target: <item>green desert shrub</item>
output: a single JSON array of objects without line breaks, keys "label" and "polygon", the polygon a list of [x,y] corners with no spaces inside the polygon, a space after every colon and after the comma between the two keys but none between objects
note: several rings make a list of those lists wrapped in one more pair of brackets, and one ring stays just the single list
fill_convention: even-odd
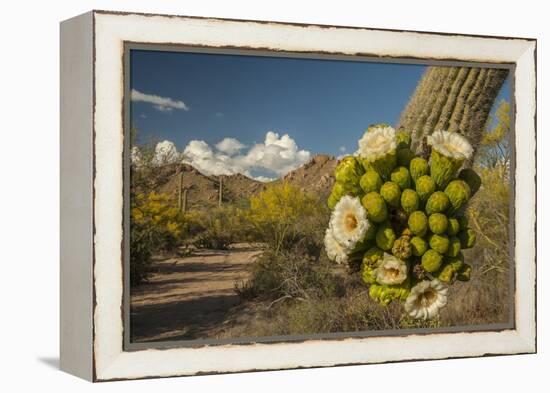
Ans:
[{"label": "green desert shrub", "polygon": [[279,251],[269,248],[264,251],[251,265],[251,276],[249,280],[237,287],[237,291],[245,298],[257,297],[266,300],[276,300],[281,298],[296,299],[317,299],[325,297],[337,296],[342,293],[342,278],[334,274],[331,263],[325,258],[308,254],[305,249],[298,245],[292,249]]},{"label": "green desert shrub", "polygon": [[252,228],[247,220],[246,213],[244,210],[229,205],[215,208],[198,214],[194,219],[201,222],[202,230],[196,237],[194,243],[198,248],[221,249],[227,249],[232,243],[243,242],[250,240],[254,237]]}]

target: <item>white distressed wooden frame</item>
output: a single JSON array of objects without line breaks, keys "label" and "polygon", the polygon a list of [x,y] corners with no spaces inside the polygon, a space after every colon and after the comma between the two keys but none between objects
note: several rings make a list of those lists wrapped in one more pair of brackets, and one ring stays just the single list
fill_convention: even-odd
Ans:
[{"label": "white distressed wooden frame", "polygon": [[[536,41],[532,39],[503,38],[336,27],[104,12],[94,11],[63,22],[61,28],[61,369],[92,381],[305,367],[505,354],[532,353],[536,351],[536,94]],[[346,55],[365,55],[392,58],[420,58],[515,64],[516,191],[515,196],[515,328],[501,331],[443,333],[394,337],[349,338],[337,340],[310,340],[300,343],[265,343],[128,351],[123,351],[123,254],[123,55],[125,42],[184,45]]]}]

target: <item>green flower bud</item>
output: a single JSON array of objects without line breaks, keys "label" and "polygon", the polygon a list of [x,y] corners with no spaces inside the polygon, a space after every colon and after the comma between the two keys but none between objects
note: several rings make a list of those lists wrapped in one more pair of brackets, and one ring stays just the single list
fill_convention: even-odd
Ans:
[{"label": "green flower bud", "polygon": [[366,158],[362,157],[356,157],[357,161],[361,164],[365,172],[372,171],[376,172],[374,168],[372,167],[370,163]]},{"label": "green flower bud", "polygon": [[463,215],[462,216],[456,217],[458,221],[459,225],[459,229],[460,231],[464,231],[469,228],[469,221],[467,216]]},{"label": "green flower bud", "polygon": [[384,255],[384,251],[378,247],[374,246],[375,247],[372,247],[364,254],[362,263],[367,265],[373,268],[376,268],[380,263],[383,259]]},{"label": "green flower bud", "polygon": [[374,192],[370,192],[363,197],[361,201],[363,206],[367,211],[367,215],[370,220],[376,223],[382,222],[386,220],[388,216],[388,212],[386,204],[383,198],[378,193]]},{"label": "green flower bud", "polygon": [[334,209],[335,206],[341,198],[345,195],[357,196],[361,194],[362,192],[360,188],[350,183],[344,183],[336,182],[333,187],[328,199],[327,203],[330,209]]},{"label": "green flower bud", "polygon": [[425,213],[421,211],[415,211],[411,213],[408,219],[408,227],[412,233],[416,235],[421,237],[425,235],[428,229],[428,219]]},{"label": "green flower bud", "polygon": [[446,232],[448,225],[448,220],[446,216],[444,214],[440,213],[435,213],[430,215],[428,220],[429,228],[433,233],[438,234],[442,234]]},{"label": "green flower bud", "polygon": [[335,178],[337,182],[343,183],[347,183],[358,184],[361,178],[364,173],[364,170],[360,162],[353,156],[346,156],[339,162],[335,170]]},{"label": "green flower bud", "polygon": [[364,173],[360,179],[359,183],[361,188],[365,193],[374,192],[379,192],[383,182],[380,176],[377,172],[371,170]]},{"label": "green flower bud", "polygon": [[384,251],[376,247],[372,247],[364,254],[361,265],[361,276],[364,282],[368,284],[376,283],[376,272],[375,270],[383,259]]},{"label": "green flower bud", "polygon": [[392,247],[392,254],[396,257],[402,260],[405,260],[411,257],[412,251],[410,240],[410,236],[405,235],[398,238],[394,243]]},{"label": "green flower bud", "polygon": [[467,249],[472,247],[475,245],[476,239],[476,233],[471,229],[467,229],[467,230],[460,232],[459,232],[458,236],[460,240],[461,245],[463,249]]},{"label": "green flower bud", "polygon": [[338,202],[339,200],[340,199],[332,194],[334,193],[331,193],[328,198],[327,203],[329,209],[333,210]]},{"label": "green flower bud", "polygon": [[464,264],[464,265],[458,273],[457,279],[461,281],[469,281],[471,276],[472,267],[470,265],[466,264]]},{"label": "green flower bud", "polygon": [[448,219],[448,223],[447,232],[448,235],[453,236],[457,234],[460,230],[460,226],[459,222],[455,217],[454,219],[453,217]]},{"label": "green flower bud", "polygon": [[398,148],[397,153],[397,163],[399,166],[403,166],[407,168],[409,167],[411,160],[415,158],[415,154],[407,147],[403,148]]},{"label": "green flower bud", "polygon": [[470,188],[472,197],[477,191],[478,191],[481,185],[481,179],[479,176],[473,169],[469,168],[465,168],[461,170],[459,174],[459,178],[466,182]]},{"label": "green flower bud", "polygon": [[463,159],[454,159],[443,155],[438,152],[434,149],[432,149],[430,159],[430,170],[431,176],[434,180],[437,186],[440,190],[444,189],[451,180],[456,177],[458,171],[462,165],[464,161]]},{"label": "green flower bud", "polygon": [[339,199],[343,196],[346,195],[357,196],[363,193],[359,186],[355,185],[351,183],[345,183],[335,182],[335,183],[332,189],[332,193]]},{"label": "green flower bud", "polygon": [[458,273],[454,268],[453,266],[449,264],[445,264],[435,275],[436,278],[445,283],[449,284],[454,282]]},{"label": "green flower bud", "polygon": [[464,264],[464,256],[460,251],[456,256],[452,257],[446,257],[445,260],[446,264],[452,265],[455,270],[457,271],[461,270]]},{"label": "green flower bud", "polygon": [[449,238],[445,235],[432,234],[428,237],[428,241],[431,248],[432,249],[436,251],[440,254],[444,254],[448,251],[450,243],[450,242]]},{"label": "green flower bud", "polygon": [[400,131],[396,133],[396,140],[398,149],[405,148],[409,148],[411,143],[411,134],[408,132],[404,131]]},{"label": "green flower bud", "polygon": [[448,283],[452,283],[456,280],[459,273],[463,267],[463,260],[459,257],[452,258],[446,258],[442,267],[435,275],[439,280]]},{"label": "green flower bud", "polygon": [[435,192],[436,188],[435,182],[433,180],[430,176],[425,175],[420,177],[416,181],[416,190],[422,202],[426,202],[431,195]]},{"label": "green flower bud", "polygon": [[409,214],[419,209],[420,200],[418,195],[415,190],[409,189],[405,189],[401,195],[401,206],[405,212]]},{"label": "green flower bud", "polygon": [[448,196],[445,193],[440,191],[436,191],[429,197],[427,201],[425,210],[428,215],[443,212],[448,209],[450,204]]},{"label": "green flower bud", "polygon": [[452,180],[445,189],[445,193],[448,197],[451,205],[451,213],[458,211],[469,199],[471,195],[471,191],[470,188],[466,182],[462,180]]},{"label": "green flower bud", "polygon": [[381,285],[376,284],[372,284],[369,288],[369,295],[373,300],[378,301],[380,294],[380,293],[382,289]]},{"label": "green flower bud", "polygon": [[422,256],[428,249],[428,243],[423,238],[418,236],[414,236],[410,241],[411,248],[412,252],[412,255],[417,256]]},{"label": "green flower bud", "polygon": [[396,239],[395,233],[393,229],[389,223],[386,222],[379,226],[376,236],[376,243],[379,248],[386,251],[391,249]]},{"label": "green flower bud", "polygon": [[438,252],[432,249],[428,249],[423,255],[421,261],[422,266],[427,272],[432,273],[437,271],[441,266],[443,258]]},{"label": "green flower bud", "polygon": [[360,271],[361,277],[364,283],[368,284],[372,284],[376,283],[376,269],[370,266],[363,263],[361,266],[361,270]]},{"label": "green flower bud", "polygon": [[427,160],[421,157],[417,157],[412,159],[409,166],[411,178],[416,182],[420,178],[429,174],[429,166]]},{"label": "green flower bud", "polygon": [[449,247],[445,255],[451,257],[455,257],[459,255],[461,248],[461,243],[459,238],[455,236],[453,236],[449,238]]},{"label": "green flower bud", "polygon": [[410,187],[411,181],[409,172],[407,168],[403,166],[399,166],[393,170],[390,177],[391,177],[391,181],[392,181],[398,184],[401,189],[404,190]]},{"label": "green flower bud", "polygon": [[398,207],[400,203],[401,194],[401,190],[397,183],[391,181],[388,182],[384,183],[380,189],[380,194],[387,204],[394,207]]},{"label": "green flower bud", "polygon": [[401,284],[397,285],[388,285],[372,284],[369,289],[369,296],[374,300],[378,302],[383,305],[388,305],[390,302],[395,300],[402,301],[406,300],[410,293],[410,280],[408,279]]}]

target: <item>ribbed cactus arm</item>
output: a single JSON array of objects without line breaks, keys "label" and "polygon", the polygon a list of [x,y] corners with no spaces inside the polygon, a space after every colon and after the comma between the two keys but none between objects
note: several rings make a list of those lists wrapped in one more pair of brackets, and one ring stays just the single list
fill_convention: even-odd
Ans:
[{"label": "ribbed cactus arm", "polygon": [[410,131],[412,135],[412,142],[411,147],[415,152],[421,153],[423,138],[436,130],[443,129],[453,132],[459,132],[468,138],[475,151],[481,141],[483,131],[492,106],[508,74],[508,69],[469,67],[452,67],[430,66],[425,72],[401,115],[397,128]]}]

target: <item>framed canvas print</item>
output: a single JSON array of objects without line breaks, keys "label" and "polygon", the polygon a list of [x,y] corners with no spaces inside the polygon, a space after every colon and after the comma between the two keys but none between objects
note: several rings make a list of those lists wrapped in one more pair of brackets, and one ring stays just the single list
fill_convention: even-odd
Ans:
[{"label": "framed canvas print", "polygon": [[536,43],[535,39],[481,36],[94,11],[61,23],[61,369],[91,381],[98,381],[509,354],[536,352]]}]

